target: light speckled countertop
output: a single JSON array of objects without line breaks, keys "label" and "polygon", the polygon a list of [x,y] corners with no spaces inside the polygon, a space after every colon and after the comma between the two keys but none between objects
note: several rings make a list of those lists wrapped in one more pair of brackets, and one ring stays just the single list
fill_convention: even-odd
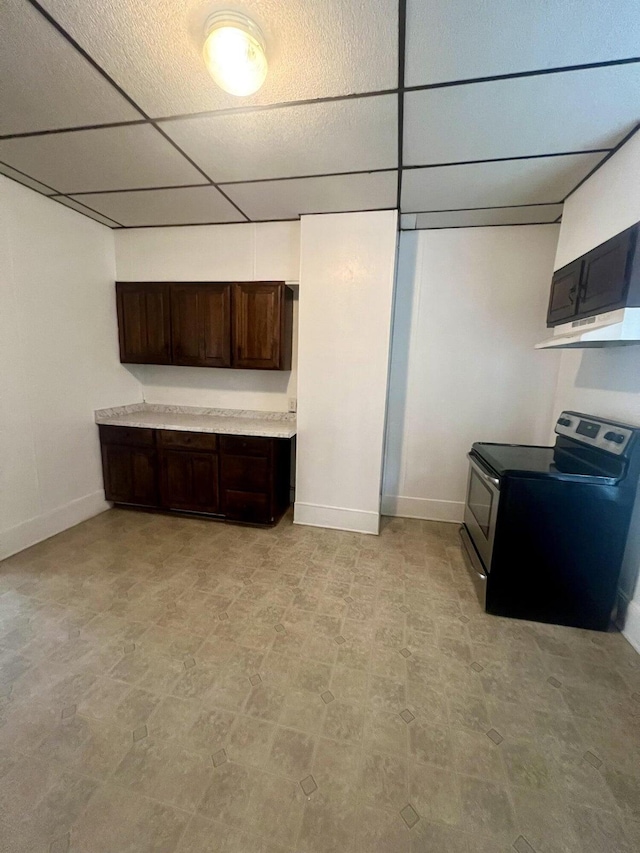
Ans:
[{"label": "light speckled countertop", "polygon": [[263,412],[247,410],[220,409],[141,403],[95,411],[95,423],[105,425],[175,430],[184,431],[282,438],[292,438],[296,433],[296,419],[294,414],[275,412]]}]

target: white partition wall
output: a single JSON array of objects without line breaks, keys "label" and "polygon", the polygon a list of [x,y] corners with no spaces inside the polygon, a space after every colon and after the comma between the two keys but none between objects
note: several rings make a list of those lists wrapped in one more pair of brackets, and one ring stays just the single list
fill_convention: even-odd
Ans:
[{"label": "white partition wall", "polygon": [[299,319],[297,473],[296,484],[295,523],[377,534],[379,529],[381,480],[398,215],[393,211],[303,216],[301,227],[301,265]]}]

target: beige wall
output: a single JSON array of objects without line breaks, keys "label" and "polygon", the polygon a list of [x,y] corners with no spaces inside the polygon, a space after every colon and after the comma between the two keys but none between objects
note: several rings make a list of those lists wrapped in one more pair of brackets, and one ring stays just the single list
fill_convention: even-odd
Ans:
[{"label": "beige wall", "polygon": [[[564,209],[555,265],[557,269],[640,220],[640,132],[628,142],[567,200]],[[562,353],[551,424],[563,408],[614,419],[640,426],[640,344],[626,347],[604,347],[599,349],[567,350]],[[622,610],[626,610],[625,635],[640,652],[640,585],[637,580],[640,568],[640,500],[637,500],[623,570],[620,601]]]},{"label": "beige wall", "polygon": [[[300,222],[284,222],[211,226],[196,226],[123,230],[115,232],[117,278],[124,281],[235,281],[272,280],[299,281]],[[140,381],[146,402],[272,411],[288,411],[289,399],[296,398],[297,330],[297,297],[294,302],[294,346],[291,372],[232,370],[150,365],[128,366],[129,371]]]},{"label": "beige wall", "polygon": [[114,292],[114,268],[113,231],[10,180],[0,177],[0,288],[0,554],[1,559],[108,508],[104,498],[98,435],[93,413],[98,408],[142,401],[140,383],[119,363]]},{"label": "beige wall", "polygon": [[383,500],[384,514],[451,521],[462,520],[468,468],[466,456],[473,441],[546,443],[559,359],[557,353],[534,350],[534,344],[545,337],[545,318],[558,226],[466,228],[401,233],[393,340]]}]

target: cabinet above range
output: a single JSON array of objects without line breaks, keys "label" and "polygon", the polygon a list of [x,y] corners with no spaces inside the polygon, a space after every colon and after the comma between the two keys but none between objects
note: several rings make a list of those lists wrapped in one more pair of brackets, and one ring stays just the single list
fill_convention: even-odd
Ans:
[{"label": "cabinet above range", "polygon": [[267,370],[290,370],[293,327],[293,291],[283,282],[116,282],[116,291],[121,363],[170,365]]},{"label": "cabinet above range", "polygon": [[552,280],[546,325],[554,329],[554,337],[542,342],[536,348],[603,346],[609,344],[640,343],[640,241],[638,237],[640,223],[636,223],[555,272]]}]

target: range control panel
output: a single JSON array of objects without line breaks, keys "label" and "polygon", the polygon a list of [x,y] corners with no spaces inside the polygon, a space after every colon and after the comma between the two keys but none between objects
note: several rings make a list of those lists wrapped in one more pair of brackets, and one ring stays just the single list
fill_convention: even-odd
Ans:
[{"label": "range control panel", "polygon": [[556,423],[555,432],[560,435],[566,436],[587,445],[618,455],[623,455],[634,433],[633,429],[626,426],[604,421],[574,412],[562,412]]}]

